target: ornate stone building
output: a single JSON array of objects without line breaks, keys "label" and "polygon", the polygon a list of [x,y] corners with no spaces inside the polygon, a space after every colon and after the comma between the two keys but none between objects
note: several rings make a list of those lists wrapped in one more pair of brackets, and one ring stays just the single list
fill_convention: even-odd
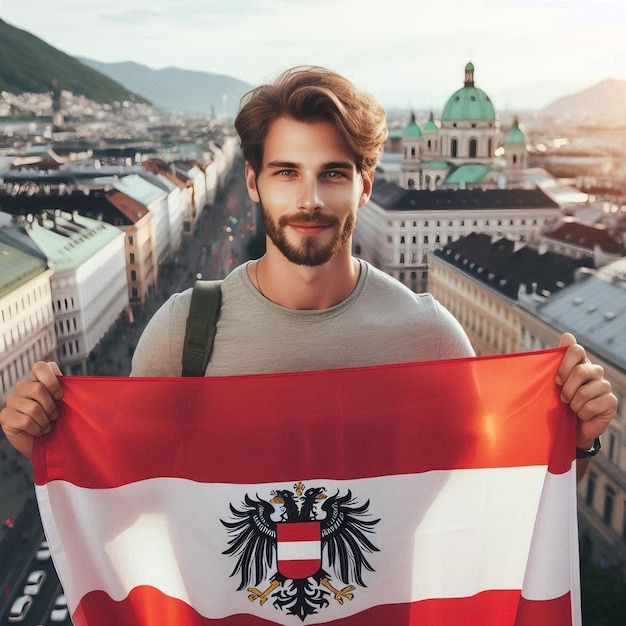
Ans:
[{"label": "ornate stone building", "polygon": [[519,184],[521,175],[527,164],[526,137],[516,118],[513,126],[501,140],[499,120],[491,100],[486,93],[474,84],[474,66],[470,61],[465,68],[464,86],[452,94],[444,106],[438,125],[432,113],[423,130],[419,127],[413,114],[402,134],[402,147],[401,184],[405,189],[434,190],[442,188],[499,187],[508,187]]}]

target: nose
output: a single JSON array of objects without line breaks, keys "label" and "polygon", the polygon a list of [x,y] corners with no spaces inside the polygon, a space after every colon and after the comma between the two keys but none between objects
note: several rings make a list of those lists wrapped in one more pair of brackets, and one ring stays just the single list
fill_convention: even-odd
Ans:
[{"label": "nose", "polygon": [[298,208],[302,210],[314,211],[322,208],[323,204],[319,186],[319,182],[316,177],[304,177],[299,187]]}]

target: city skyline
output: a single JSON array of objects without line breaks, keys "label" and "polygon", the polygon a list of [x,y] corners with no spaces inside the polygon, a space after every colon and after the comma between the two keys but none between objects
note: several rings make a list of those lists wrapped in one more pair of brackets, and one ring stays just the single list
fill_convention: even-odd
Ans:
[{"label": "city skyline", "polygon": [[294,64],[318,64],[337,70],[371,92],[388,107],[441,108],[449,95],[462,86],[464,65],[471,60],[476,67],[476,84],[487,92],[499,108],[514,107],[540,108],[559,96],[583,89],[609,77],[626,80],[626,51],[621,40],[626,29],[626,6],[622,0],[481,0],[475,4],[457,0],[440,0],[435,6],[412,0],[394,0],[375,10],[358,0],[308,2],[304,0],[232,0],[228,3],[182,0],[176,3],[154,0],[95,0],[89,3],[73,0],[11,2],[0,1],[1,19],[34,35],[67,54],[108,63],[133,61],[154,69],[170,67],[228,75],[256,85]]}]

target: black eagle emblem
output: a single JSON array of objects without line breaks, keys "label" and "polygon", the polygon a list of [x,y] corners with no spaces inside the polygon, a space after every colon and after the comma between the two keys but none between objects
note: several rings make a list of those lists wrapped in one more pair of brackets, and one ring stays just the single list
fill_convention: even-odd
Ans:
[{"label": "black eagle emblem", "polygon": [[[332,596],[340,605],[354,597],[355,584],[364,587],[363,570],[375,571],[365,555],[380,551],[368,537],[380,519],[369,519],[369,500],[360,505],[349,490],[343,494],[325,495],[326,487],[311,487],[306,489],[300,481],[290,489],[274,489],[269,500],[264,500],[257,494],[255,499],[246,494],[240,509],[230,505],[231,519],[221,522],[227,529],[229,547],[222,553],[238,559],[230,576],[241,575],[238,590],[247,589],[250,602],[258,601],[262,605],[271,598],[275,608],[297,616],[301,621],[329,605],[328,597]],[[329,568],[344,586],[333,584]],[[262,591],[257,588],[265,580],[268,586]]]}]

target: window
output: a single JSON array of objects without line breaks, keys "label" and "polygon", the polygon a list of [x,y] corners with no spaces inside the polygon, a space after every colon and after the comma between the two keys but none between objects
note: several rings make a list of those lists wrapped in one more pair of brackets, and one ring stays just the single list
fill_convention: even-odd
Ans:
[{"label": "window", "polygon": [[613,513],[615,497],[616,493],[613,487],[607,486],[605,490],[605,494],[603,516],[603,520],[607,525],[611,525]]},{"label": "window", "polygon": [[610,460],[614,462],[615,461],[616,443],[617,439],[615,435],[616,434],[610,433],[609,435],[608,456]]},{"label": "window", "polygon": [[128,236],[128,242],[130,246],[131,244],[131,247],[134,243],[133,236]]},{"label": "window", "polygon": [[597,479],[597,475],[594,471],[590,471],[587,480],[587,490],[585,498],[585,501],[588,506],[592,507],[594,498]]},{"label": "window", "polygon": [[137,280],[137,272],[134,270],[132,270],[130,274],[131,274],[131,281],[134,282]]},{"label": "window", "polygon": [[471,139],[469,143],[469,157],[472,158],[476,158],[477,154],[477,140],[475,139]]},{"label": "window", "polygon": [[134,253],[130,253],[129,258],[130,264],[135,264],[135,255]]},{"label": "window", "polygon": [[456,138],[452,138],[451,143],[450,149],[451,155],[454,158],[458,157],[457,156],[458,148],[458,143]]}]

